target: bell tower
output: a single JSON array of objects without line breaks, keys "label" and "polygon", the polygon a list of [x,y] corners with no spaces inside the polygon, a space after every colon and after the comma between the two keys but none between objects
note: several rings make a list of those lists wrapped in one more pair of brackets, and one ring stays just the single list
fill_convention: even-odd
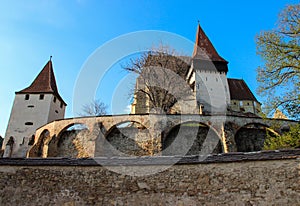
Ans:
[{"label": "bell tower", "polygon": [[204,32],[199,23],[198,25],[196,39],[193,52],[192,59],[192,68],[195,73],[195,86],[197,105],[199,108],[200,113],[206,113],[210,114],[215,113],[225,113],[227,110],[227,108],[230,104],[230,96],[229,89],[226,76],[228,71],[228,62],[219,55],[209,39]]},{"label": "bell tower", "polygon": [[60,95],[58,91],[54,74],[53,69],[52,61],[50,56],[50,59],[29,87],[15,93],[15,97],[3,145],[4,153],[3,157],[26,157],[26,153],[28,149],[34,141],[34,135],[37,128],[54,120],[63,119],[65,112],[66,104]]}]

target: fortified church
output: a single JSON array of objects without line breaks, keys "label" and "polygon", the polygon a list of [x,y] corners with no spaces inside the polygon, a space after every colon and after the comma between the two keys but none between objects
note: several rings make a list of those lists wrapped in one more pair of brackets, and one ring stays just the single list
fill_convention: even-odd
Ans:
[{"label": "fortified church", "polygon": [[[244,80],[227,78],[228,66],[228,62],[219,55],[209,39],[200,26],[198,25],[194,50],[191,57],[185,57],[188,61],[188,67],[184,75],[185,80],[190,86],[194,96],[193,104],[195,108],[195,114],[202,115],[210,113],[214,107],[231,114],[238,114],[245,117],[255,117],[259,118],[258,115],[261,111],[261,105],[252,93]],[[30,86],[15,93],[15,97],[2,148],[3,152],[3,157],[27,157],[30,149],[34,146],[40,150],[40,154],[46,154],[42,145],[44,140],[39,139],[36,132],[39,128],[47,126],[47,124],[52,125],[53,121],[63,122],[65,111],[67,105],[59,93],[56,82],[51,57],[42,70],[37,76]],[[132,114],[147,113],[151,112],[151,105],[146,97],[140,98],[136,97],[132,105]],[[217,98],[221,90],[223,91],[224,101],[220,103]],[[82,120],[78,119],[79,123]],[[70,122],[72,120],[65,120]]]},{"label": "fortified church", "polygon": [[[227,78],[228,66],[228,62],[219,55],[211,42],[199,24],[198,25],[196,39],[192,56],[179,56],[178,58],[185,62],[184,66],[186,66],[184,73],[182,77],[190,87],[193,93],[193,99],[190,107],[195,107],[193,113],[201,114],[206,113],[222,113],[226,112],[245,113],[257,115],[261,112],[261,105],[251,91],[244,80],[238,79]],[[151,110],[151,101],[149,101],[149,96],[144,93],[139,94],[136,94],[132,106],[131,113],[135,114],[142,113],[149,113]],[[138,89],[144,80],[137,78],[136,93],[138,93]],[[149,64],[159,64],[159,61],[163,61],[163,59],[156,59]],[[176,112],[176,104],[172,112]]]}]

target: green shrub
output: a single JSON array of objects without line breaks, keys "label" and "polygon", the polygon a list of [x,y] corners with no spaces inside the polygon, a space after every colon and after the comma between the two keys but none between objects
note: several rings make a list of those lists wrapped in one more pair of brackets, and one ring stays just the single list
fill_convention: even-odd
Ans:
[{"label": "green shrub", "polygon": [[272,135],[271,135],[269,131],[267,131],[267,137],[264,144],[264,150],[270,150],[285,149],[289,149],[300,148],[300,124],[296,124],[298,125],[292,126],[290,127],[290,131],[285,133],[282,135],[281,136],[277,135],[276,136]]}]

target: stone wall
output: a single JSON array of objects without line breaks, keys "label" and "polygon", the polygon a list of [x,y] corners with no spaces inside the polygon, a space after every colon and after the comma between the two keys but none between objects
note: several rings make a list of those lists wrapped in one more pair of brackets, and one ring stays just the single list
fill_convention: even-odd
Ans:
[{"label": "stone wall", "polygon": [[188,124],[175,127],[167,134],[163,137],[162,142],[162,155],[196,155],[206,152],[207,154],[216,153],[222,153],[222,146],[218,136],[214,131],[210,130],[207,126],[196,124]]},{"label": "stone wall", "polygon": [[[175,126],[171,131],[166,134],[163,134],[162,139],[152,138],[147,129],[143,128],[130,127],[120,128],[115,128],[110,132],[106,138],[107,142],[98,137],[96,140],[92,141],[87,137],[91,136],[87,130],[79,130],[65,131],[58,137],[52,138],[48,146],[48,157],[67,157],[72,158],[95,157],[104,156],[108,157],[115,156],[141,156],[164,155],[170,156],[175,155],[192,155],[216,153],[223,153],[221,141],[216,133],[208,127],[203,125],[193,124]],[[237,152],[250,152],[262,150],[266,136],[266,129],[246,128],[241,128],[234,138],[234,143],[237,147]],[[95,147],[94,155],[89,154],[90,147]]]},{"label": "stone wall", "polygon": [[[198,157],[184,157],[179,162],[168,169],[164,168],[166,163],[170,163],[166,157],[126,159],[100,159],[96,160],[90,159],[0,159],[0,205],[173,205],[278,205],[300,205],[300,150],[289,151],[255,153],[245,154],[241,153],[214,155],[202,160]],[[135,172],[145,173],[161,169],[163,170],[146,176],[131,176],[124,173]]]}]

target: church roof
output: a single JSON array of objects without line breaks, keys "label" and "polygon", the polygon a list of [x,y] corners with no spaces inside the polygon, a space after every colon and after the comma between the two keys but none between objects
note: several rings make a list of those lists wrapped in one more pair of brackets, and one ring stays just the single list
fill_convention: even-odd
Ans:
[{"label": "church roof", "polygon": [[18,94],[28,94],[45,93],[49,93],[53,94],[59,99],[66,105],[62,98],[59,94],[57,87],[51,59],[50,59],[46,64],[42,70],[35,79],[30,86],[18,92],[15,93]]},{"label": "church roof", "polygon": [[198,25],[195,44],[192,57],[196,59],[208,60],[213,61],[217,61],[227,63],[229,63],[219,55],[216,50],[207,36],[204,32],[199,23]]},{"label": "church roof", "polygon": [[258,102],[256,98],[251,91],[247,85],[244,80],[238,79],[231,79],[229,78],[227,79],[229,87],[230,95],[231,100],[245,100],[254,101]]}]

